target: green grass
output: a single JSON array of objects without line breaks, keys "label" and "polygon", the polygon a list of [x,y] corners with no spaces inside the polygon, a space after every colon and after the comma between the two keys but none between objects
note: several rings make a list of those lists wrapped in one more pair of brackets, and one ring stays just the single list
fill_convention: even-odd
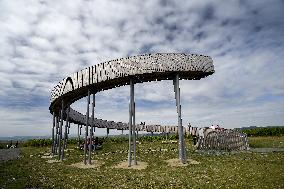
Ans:
[{"label": "green grass", "polygon": [[[49,152],[50,147],[26,147],[22,148],[22,154],[20,159],[6,162],[0,162],[0,188],[30,188],[34,187],[49,188],[284,188],[284,153],[242,153],[222,155],[201,155],[192,152],[192,145],[187,143],[188,150],[187,157],[200,162],[198,165],[190,165],[186,167],[169,167],[164,160],[178,157],[177,144],[163,144],[159,141],[150,142],[146,140],[137,146],[138,152],[137,151],[138,160],[149,163],[149,166],[144,170],[130,170],[113,168],[113,166],[127,159],[128,142],[115,143],[110,141],[105,143],[102,150],[96,152],[93,156],[94,159],[106,162],[101,167],[93,169],[82,169],[66,166],[83,160],[83,152],[75,149],[75,146],[69,146],[66,155],[66,161],[59,163],[48,164],[45,159],[40,158],[44,153]],[[268,140],[270,145],[275,143],[274,139],[270,138],[262,138],[262,140],[251,138],[249,143],[251,144]],[[160,151],[160,149],[167,149],[167,152]],[[278,140],[283,141],[283,137]],[[155,150],[157,151],[149,151],[149,149]]]},{"label": "green grass", "polygon": [[284,136],[280,137],[275,136],[272,136],[268,137],[249,137],[249,146],[253,148],[284,148]]}]

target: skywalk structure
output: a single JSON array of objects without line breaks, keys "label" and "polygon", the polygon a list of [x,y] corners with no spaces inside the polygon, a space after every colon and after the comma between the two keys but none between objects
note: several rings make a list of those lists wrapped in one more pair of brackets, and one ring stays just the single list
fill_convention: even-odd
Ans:
[{"label": "skywalk structure", "polygon": [[[214,73],[213,60],[208,56],[192,54],[174,53],[157,53],[155,54],[147,54],[118,59],[97,64],[79,71],[63,79],[59,84],[55,86],[51,93],[51,101],[49,109],[51,114],[53,114],[52,140],[53,139],[52,153],[57,153],[62,161],[64,157],[64,150],[70,125],[70,123],[78,124],[78,133],[81,126],[85,126],[84,164],[91,163],[91,145],[87,146],[88,137],[93,138],[94,127],[123,130],[129,130],[129,147],[128,162],[131,167],[133,158],[136,165],[136,131],[159,132],[177,132],[179,135],[179,158],[183,164],[186,162],[186,155],[184,139],[184,127],[182,126],[179,79],[192,80],[199,80]],[[177,111],[177,126],[143,125],[137,125],[135,122],[135,108],[134,87],[136,83],[155,81],[160,81],[163,80],[173,80]],[[95,117],[95,94],[101,91],[119,87],[119,86],[130,85],[129,122],[125,123],[103,120]],[[72,109],[70,105],[83,97],[87,97],[86,115]],[[87,147],[89,147],[88,162],[87,159]]]}]

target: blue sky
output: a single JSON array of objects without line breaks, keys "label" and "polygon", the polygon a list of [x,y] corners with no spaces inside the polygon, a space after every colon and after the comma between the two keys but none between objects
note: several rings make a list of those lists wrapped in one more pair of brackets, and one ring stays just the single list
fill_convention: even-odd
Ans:
[{"label": "blue sky", "polygon": [[[153,0],[139,1],[85,1],[81,0],[63,1],[1,0],[0,6],[0,136],[29,135],[50,135],[52,119],[48,109],[49,105],[50,93],[53,87],[67,75],[89,66],[108,60],[145,53],[166,52],[177,52],[201,54],[212,56],[214,62],[216,73],[209,77],[198,81],[181,81],[182,109],[183,124],[187,125],[189,121],[194,126],[208,126],[212,124],[218,124],[226,128],[240,127],[254,125],[264,126],[269,125],[284,125],[284,62],[284,1],[279,0],[201,1],[194,0],[188,1],[157,1]],[[136,109],[136,116],[137,122],[144,121],[150,124],[175,125],[177,121],[172,81],[162,81],[135,85]],[[118,88],[109,90],[97,94],[96,111],[96,117],[110,120],[128,122],[129,85]],[[86,112],[86,100],[82,99],[71,106],[82,112]],[[98,130],[98,134],[104,134],[106,130]]]}]

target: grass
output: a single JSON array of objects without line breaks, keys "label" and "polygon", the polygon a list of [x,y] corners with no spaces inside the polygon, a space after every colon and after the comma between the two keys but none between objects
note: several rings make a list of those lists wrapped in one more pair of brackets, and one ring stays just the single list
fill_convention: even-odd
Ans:
[{"label": "grass", "polygon": [[249,139],[249,143],[250,147],[255,148],[284,148],[284,136],[280,137],[275,136],[273,136],[268,137],[250,137]]},{"label": "grass", "polygon": [[[160,141],[149,142],[145,141],[138,145],[137,157],[139,161],[147,162],[150,165],[144,170],[130,170],[113,168],[113,166],[127,159],[128,142],[115,143],[110,142],[104,143],[103,149],[95,152],[92,158],[106,163],[100,167],[92,169],[81,169],[67,166],[73,163],[79,162],[83,160],[83,152],[75,149],[75,146],[69,146],[66,155],[66,159],[64,162],[49,164],[41,156],[50,151],[50,148],[44,147],[26,147],[22,148],[22,154],[20,159],[11,161],[0,162],[0,188],[32,188],[36,187],[47,188],[284,188],[284,153],[241,153],[221,155],[202,155],[193,153],[191,143],[187,142],[187,157],[200,162],[198,165],[189,165],[186,167],[172,167],[168,166],[165,160],[177,158],[178,154],[177,149],[177,144],[164,144]],[[273,138],[269,137],[261,138],[250,138],[250,145],[270,147],[283,141],[284,137]],[[167,149],[162,151],[159,149]]]}]

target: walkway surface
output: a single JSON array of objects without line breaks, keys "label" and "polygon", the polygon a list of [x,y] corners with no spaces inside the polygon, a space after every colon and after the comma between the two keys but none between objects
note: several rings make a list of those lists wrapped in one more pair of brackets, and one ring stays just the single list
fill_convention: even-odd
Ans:
[{"label": "walkway surface", "polygon": [[20,153],[20,149],[18,148],[12,148],[10,149],[0,149],[0,161],[4,161],[11,160],[19,158]]},{"label": "walkway surface", "polygon": [[284,148],[251,148],[250,151],[255,152],[263,153],[274,152],[284,152]]}]

